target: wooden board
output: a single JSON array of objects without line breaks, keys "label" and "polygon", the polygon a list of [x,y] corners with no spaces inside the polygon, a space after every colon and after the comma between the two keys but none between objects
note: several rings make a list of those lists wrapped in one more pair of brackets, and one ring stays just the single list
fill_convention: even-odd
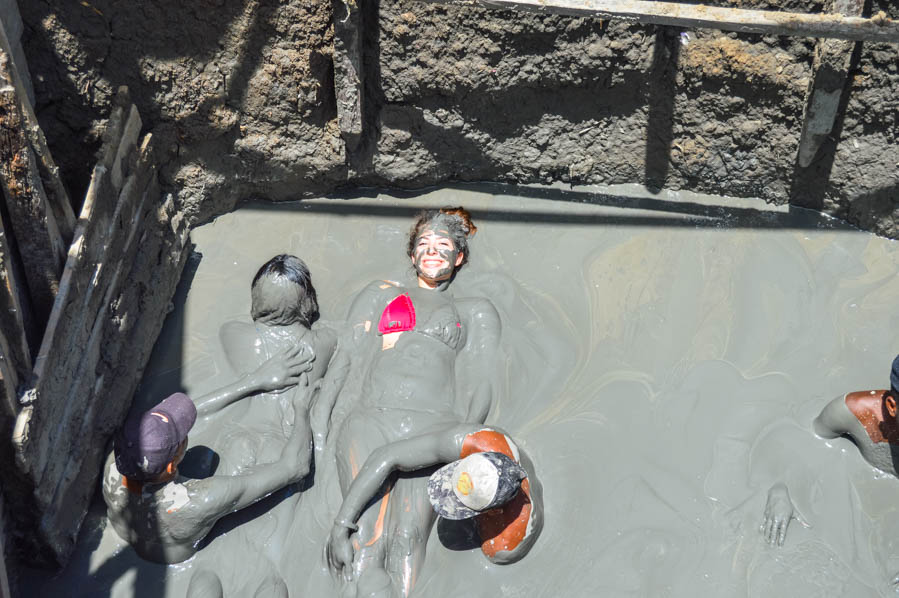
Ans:
[{"label": "wooden board", "polygon": [[362,73],[361,13],[357,0],[332,0],[334,32],[334,78],[338,124],[341,135],[350,150],[355,149],[361,139],[362,127],[364,80]]},{"label": "wooden board", "polygon": [[8,228],[14,235],[22,259],[32,307],[38,322],[46,321],[49,316],[59,285],[63,261],[66,253],[66,248],[47,200],[40,177],[36,160],[24,132],[24,124],[19,97],[10,78],[10,62],[8,53],[0,52],[0,180],[9,216]]},{"label": "wooden board", "polygon": [[869,19],[831,14],[810,14],[730,8],[668,2],[640,0],[425,0],[434,3],[466,6],[479,5],[487,8],[561,14],[604,19],[618,19],[639,23],[694,28],[706,28],[760,34],[834,38],[864,41],[899,42],[899,23],[881,14]]},{"label": "wooden board", "polygon": [[[71,202],[60,177],[58,168],[52,158],[43,132],[40,127],[24,85],[22,75],[10,63],[8,77],[19,99],[23,118],[24,132],[35,155],[40,178],[63,241],[66,245],[71,242],[75,224],[75,219]],[[0,52],[13,56],[11,44],[0,26]]]},{"label": "wooden board", "polygon": [[35,362],[35,400],[39,410],[37,455],[45,457],[45,462],[36,464],[35,481],[39,485],[45,476],[57,481],[65,461],[51,456],[49,449],[52,444],[74,442],[92,396],[79,385],[93,384],[93,372],[100,350],[92,344],[108,304],[119,280],[121,268],[128,268],[133,255],[128,255],[141,220],[135,216],[149,181],[156,174],[151,162],[148,137],[142,145],[136,168],[120,192],[113,183],[111,175],[104,166],[98,164],[85,204],[63,277],[61,293]]},{"label": "wooden board", "polygon": [[[819,149],[830,134],[837,119],[840,100],[849,74],[851,58],[857,42],[849,40],[821,39],[816,44],[812,76],[807,94],[797,160],[800,167],[805,168],[811,164]],[[832,8],[835,13],[852,16],[860,16],[864,8],[864,0],[835,0]]]}]

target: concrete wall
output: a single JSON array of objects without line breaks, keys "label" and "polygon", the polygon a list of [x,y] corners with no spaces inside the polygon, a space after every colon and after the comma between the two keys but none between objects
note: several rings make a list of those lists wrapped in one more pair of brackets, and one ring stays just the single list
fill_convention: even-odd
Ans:
[{"label": "concrete wall", "polygon": [[[482,10],[474,6],[445,7],[412,0],[362,1],[362,64],[365,98],[364,131],[359,146],[348,150],[339,134],[334,86],[332,8],[331,0],[211,0],[188,3],[166,0],[134,6],[112,0],[96,0],[88,5],[36,0],[23,5],[26,51],[33,66],[40,117],[53,139],[74,195],[83,190],[90,170],[88,148],[96,147],[115,87],[127,83],[150,127],[170,140],[164,175],[188,217],[203,220],[230,209],[238,199],[249,196],[282,200],[320,193],[348,184],[418,186],[453,180],[631,182],[787,202],[819,208],[886,235],[896,236],[899,88],[895,45],[863,43],[856,57],[836,130],[810,168],[798,169],[795,162],[814,44],[811,39],[689,31],[600,20]],[[822,0],[745,0],[739,7],[819,12],[830,6]],[[870,9],[897,18],[899,6],[887,0],[872,0]]]}]

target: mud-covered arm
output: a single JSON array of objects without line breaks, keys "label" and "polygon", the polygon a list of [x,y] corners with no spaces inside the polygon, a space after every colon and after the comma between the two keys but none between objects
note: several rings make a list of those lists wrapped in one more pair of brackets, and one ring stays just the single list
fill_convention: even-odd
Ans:
[{"label": "mud-covered arm", "polygon": [[365,462],[354,479],[347,492],[335,521],[353,524],[368,503],[393,471],[413,471],[435,465],[448,463],[458,459],[465,436],[479,428],[465,423],[432,433],[395,442],[375,449]]},{"label": "mud-covered arm", "polygon": [[311,423],[316,450],[322,450],[326,442],[329,431],[329,423],[333,409],[355,362],[362,357],[367,345],[372,340],[378,306],[382,301],[382,287],[385,283],[376,281],[371,283],[358,293],[350,307],[347,318],[347,329],[340,332],[337,349],[321,382],[321,387],[311,408]]},{"label": "mud-covered arm", "polygon": [[311,466],[312,445],[309,428],[308,410],[305,405],[301,405],[299,400],[294,404],[296,417],[291,435],[278,460],[274,462],[255,466],[236,476],[214,476],[202,481],[209,482],[206,490],[207,496],[201,498],[208,506],[205,519],[213,522],[224,515],[244,508],[288,485],[299,481],[309,473]]},{"label": "mud-covered arm", "polygon": [[851,414],[845,406],[845,397],[839,397],[834,399],[827,404],[816,418],[813,423],[814,432],[820,437],[828,439],[836,438],[844,434],[848,429],[848,424],[846,421],[846,416]]},{"label": "mud-covered arm", "polygon": [[304,380],[303,374],[311,370],[314,356],[311,352],[305,351],[302,345],[297,345],[267,360],[253,372],[242,376],[230,384],[206,394],[195,400],[198,416],[206,416],[216,412],[244,397],[263,392],[273,392],[294,386]]},{"label": "mud-covered arm", "polygon": [[341,574],[348,580],[352,578],[353,547],[350,541],[350,534],[358,528],[355,523],[368,502],[374,497],[393,471],[411,471],[438,464],[446,463],[458,459],[465,436],[478,428],[462,424],[428,434],[392,443],[381,447],[372,452],[353,481],[348,490],[331,530],[326,549],[329,567],[336,573]]},{"label": "mud-covered arm", "polygon": [[465,347],[458,357],[456,365],[460,382],[457,400],[461,402],[460,411],[467,421],[481,423],[485,421],[494,401],[494,384],[500,348],[501,328],[501,321],[497,311],[491,302],[485,299],[469,299],[460,301],[460,305],[467,317],[467,338]]},{"label": "mud-covered arm", "polygon": [[338,396],[344,385],[349,373],[351,365],[351,352],[339,346],[331,361],[325,374],[321,381],[320,388],[310,409],[311,426],[315,449],[321,451],[324,447],[328,437],[330,420],[332,412]]}]

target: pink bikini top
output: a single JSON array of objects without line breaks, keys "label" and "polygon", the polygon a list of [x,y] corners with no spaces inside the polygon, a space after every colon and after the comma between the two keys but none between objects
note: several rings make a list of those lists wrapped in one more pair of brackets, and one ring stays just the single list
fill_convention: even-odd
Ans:
[{"label": "pink bikini top", "polygon": [[389,303],[382,313],[378,326],[379,333],[384,334],[392,332],[399,332],[412,330],[415,328],[416,318],[415,310],[409,295],[404,293],[398,296]]},{"label": "pink bikini top", "polygon": [[431,314],[430,320],[423,323],[416,329],[416,312],[410,296],[405,293],[396,297],[388,303],[382,314],[378,324],[378,333],[383,334],[408,331],[414,331],[439,341],[453,349],[458,350],[464,343],[464,337],[462,333],[462,326],[455,308],[450,304],[444,305]]}]

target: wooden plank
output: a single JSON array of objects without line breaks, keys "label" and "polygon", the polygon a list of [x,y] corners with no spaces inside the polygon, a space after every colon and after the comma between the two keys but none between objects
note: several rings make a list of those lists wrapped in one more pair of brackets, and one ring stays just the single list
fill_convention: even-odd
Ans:
[{"label": "wooden plank", "polygon": [[[820,39],[816,44],[812,76],[807,94],[797,160],[800,167],[805,168],[811,164],[822,144],[830,134],[837,117],[840,100],[849,73],[851,58],[857,42],[833,39]],[[848,16],[860,16],[864,8],[864,0],[834,0],[833,11]]]},{"label": "wooden plank", "polygon": [[[75,395],[90,397],[77,433],[80,441],[59,461],[64,464],[57,469],[57,475],[47,475],[35,495],[52,497],[43,510],[36,528],[44,542],[63,560],[74,540],[79,523],[90,501],[99,476],[107,442],[114,429],[123,419],[163,322],[167,307],[186,259],[187,231],[185,224],[173,216],[171,200],[158,210],[160,190],[152,175],[143,195],[131,194],[139,206],[134,212],[132,227],[123,249],[120,267],[103,303],[102,312],[87,344],[90,367],[81,370],[84,375],[76,383]],[[126,182],[123,197],[129,187],[138,188]],[[109,396],[121,397],[115,401],[108,400]],[[117,216],[113,222],[122,222]]]},{"label": "wooden plank", "polygon": [[[93,239],[104,239],[103,252],[92,271],[91,290],[96,299],[86,298],[81,307],[81,317],[66,320],[61,358],[56,360],[52,371],[47,369],[47,360],[42,364],[43,372],[35,387],[42,412],[49,413],[39,433],[39,446],[50,446],[61,442],[66,446],[75,446],[77,439],[83,437],[85,428],[93,427],[94,397],[89,393],[96,380],[96,369],[100,354],[93,347],[105,320],[109,304],[118,291],[121,279],[130,269],[136,248],[135,235],[140,228],[143,203],[146,199],[146,190],[156,171],[149,162],[148,135],[138,166],[128,180],[121,194],[114,213],[108,221],[107,230]],[[46,479],[53,490],[65,473],[66,461],[50,454],[38,452],[49,457],[43,470],[36,478],[39,483]],[[47,349],[55,354],[59,351],[59,346]]]},{"label": "wooden plank", "polygon": [[[53,160],[44,135],[36,117],[20,73],[10,61],[6,67],[8,71],[6,76],[13,86],[20,101],[20,108],[22,112],[24,129],[32,150],[36,156],[39,173],[47,199],[55,218],[58,229],[65,245],[70,243],[74,232],[75,218],[71,203],[60,176],[58,168]],[[0,51],[12,56],[13,54],[9,41],[0,26]]]},{"label": "wooden plank", "polygon": [[[3,223],[0,218],[0,331],[3,335],[5,344],[2,358],[6,360],[16,376],[16,384],[28,380],[32,368],[31,355],[23,319],[23,310],[20,301],[22,294],[16,271],[13,264],[13,257]],[[13,413],[17,413],[17,408]]]},{"label": "wooden plank", "polygon": [[9,55],[0,52],[0,179],[10,219],[9,224],[23,259],[26,279],[37,321],[45,321],[49,315],[59,286],[61,270],[66,248],[56,224],[55,218],[48,205],[34,157],[24,133],[22,116],[18,95],[6,75],[3,66],[9,63]]},{"label": "wooden plank", "polygon": [[862,41],[899,42],[899,22],[889,19],[883,12],[869,19],[829,14],[812,14],[729,8],[645,0],[424,0],[433,3],[466,6],[479,5],[493,9],[548,13],[605,19],[619,19],[636,23],[695,28],[705,28],[758,34],[832,38]]},{"label": "wooden plank", "polygon": [[112,182],[116,189],[121,189],[128,169],[127,159],[135,148],[142,125],[142,121],[136,108],[131,102],[127,87],[122,86],[118,90],[103,139],[103,143],[99,164],[105,167],[110,173]]},{"label": "wooden plank", "polygon": [[333,56],[335,93],[336,97],[338,126],[342,137],[350,150],[355,149],[361,139],[364,89],[364,79],[362,73],[361,17],[358,0],[332,0],[334,35],[334,49]]}]

